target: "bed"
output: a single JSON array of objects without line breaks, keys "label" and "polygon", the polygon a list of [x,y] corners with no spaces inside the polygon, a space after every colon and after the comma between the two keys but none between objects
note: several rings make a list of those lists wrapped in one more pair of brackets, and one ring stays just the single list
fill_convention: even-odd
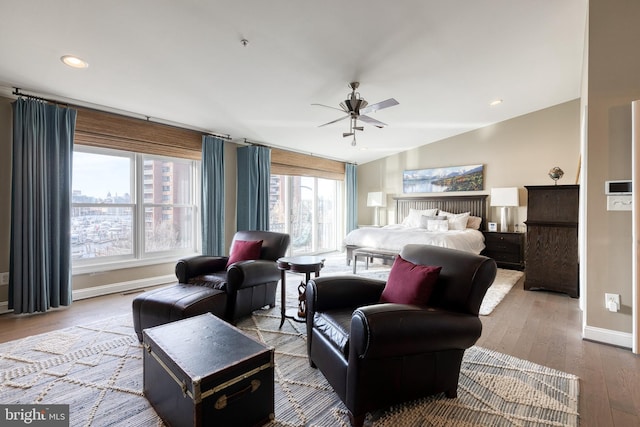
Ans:
[{"label": "bed", "polygon": [[[478,254],[484,249],[484,238],[481,231],[485,227],[487,207],[486,203],[487,195],[474,195],[470,196],[438,196],[416,197],[394,197],[396,224],[379,227],[363,227],[352,231],[344,238],[344,246],[346,250],[346,259],[348,266],[352,259],[354,250],[361,248],[367,248],[376,250],[400,252],[403,246],[410,243],[427,244],[458,249]],[[435,224],[442,224],[433,212],[447,214],[447,226],[439,227]],[[474,226],[470,229],[466,225],[469,217],[474,219],[467,224]],[[462,215],[468,212],[468,216]]]}]

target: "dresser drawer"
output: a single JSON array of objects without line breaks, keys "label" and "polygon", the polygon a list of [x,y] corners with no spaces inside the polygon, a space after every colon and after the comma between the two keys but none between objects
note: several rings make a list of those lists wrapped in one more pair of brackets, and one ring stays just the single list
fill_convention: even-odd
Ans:
[{"label": "dresser drawer", "polygon": [[486,250],[484,255],[493,259],[497,262],[521,263],[522,261],[520,254],[516,252],[505,252]]},{"label": "dresser drawer", "polygon": [[524,233],[494,232],[483,232],[485,239],[485,249],[482,254],[495,260],[499,268],[504,268],[524,270]]},{"label": "dresser drawer", "polygon": [[513,233],[509,234],[503,233],[485,233],[485,244],[488,251],[494,251],[519,252],[522,245],[522,234],[518,233]]}]

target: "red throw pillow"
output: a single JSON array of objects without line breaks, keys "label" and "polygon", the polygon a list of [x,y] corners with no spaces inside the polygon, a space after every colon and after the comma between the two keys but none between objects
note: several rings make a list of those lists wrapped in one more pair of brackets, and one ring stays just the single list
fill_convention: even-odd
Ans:
[{"label": "red throw pillow", "polygon": [[442,267],[418,265],[405,260],[398,255],[395,260],[389,275],[389,277],[381,296],[380,302],[420,305],[425,306],[434,288],[440,273]]},{"label": "red throw pillow", "polygon": [[252,260],[259,259],[261,251],[263,240],[251,241],[235,240],[232,246],[231,252],[227,264],[227,268],[232,264],[236,262],[247,260]]}]

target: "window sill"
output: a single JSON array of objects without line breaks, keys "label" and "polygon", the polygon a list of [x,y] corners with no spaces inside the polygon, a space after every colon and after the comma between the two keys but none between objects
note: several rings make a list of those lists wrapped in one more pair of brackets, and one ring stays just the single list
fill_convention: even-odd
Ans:
[{"label": "window sill", "polygon": [[174,262],[175,263],[179,259],[193,256],[199,254],[194,252],[195,253],[187,253],[168,255],[163,257],[143,259],[130,260],[77,266],[73,266],[72,271],[73,276],[77,275],[97,273],[125,269],[155,265]]}]

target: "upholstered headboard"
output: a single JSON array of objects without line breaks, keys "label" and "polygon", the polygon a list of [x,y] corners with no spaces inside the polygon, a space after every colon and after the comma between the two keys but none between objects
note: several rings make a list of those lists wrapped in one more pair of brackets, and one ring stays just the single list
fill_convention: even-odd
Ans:
[{"label": "upholstered headboard", "polygon": [[409,213],[409,209],[423,210],[437,208],[441,210],[453,213],[458,213],[469,212],[473,216],[477,216],[482,218],[481,230],[485,230],[487,215],[487,207],[486,200],[488,196],[484,195],[446,196],[439,195],[435,196],[411,197],[394,197],[396,208],[396,223],[400,224]]}]

